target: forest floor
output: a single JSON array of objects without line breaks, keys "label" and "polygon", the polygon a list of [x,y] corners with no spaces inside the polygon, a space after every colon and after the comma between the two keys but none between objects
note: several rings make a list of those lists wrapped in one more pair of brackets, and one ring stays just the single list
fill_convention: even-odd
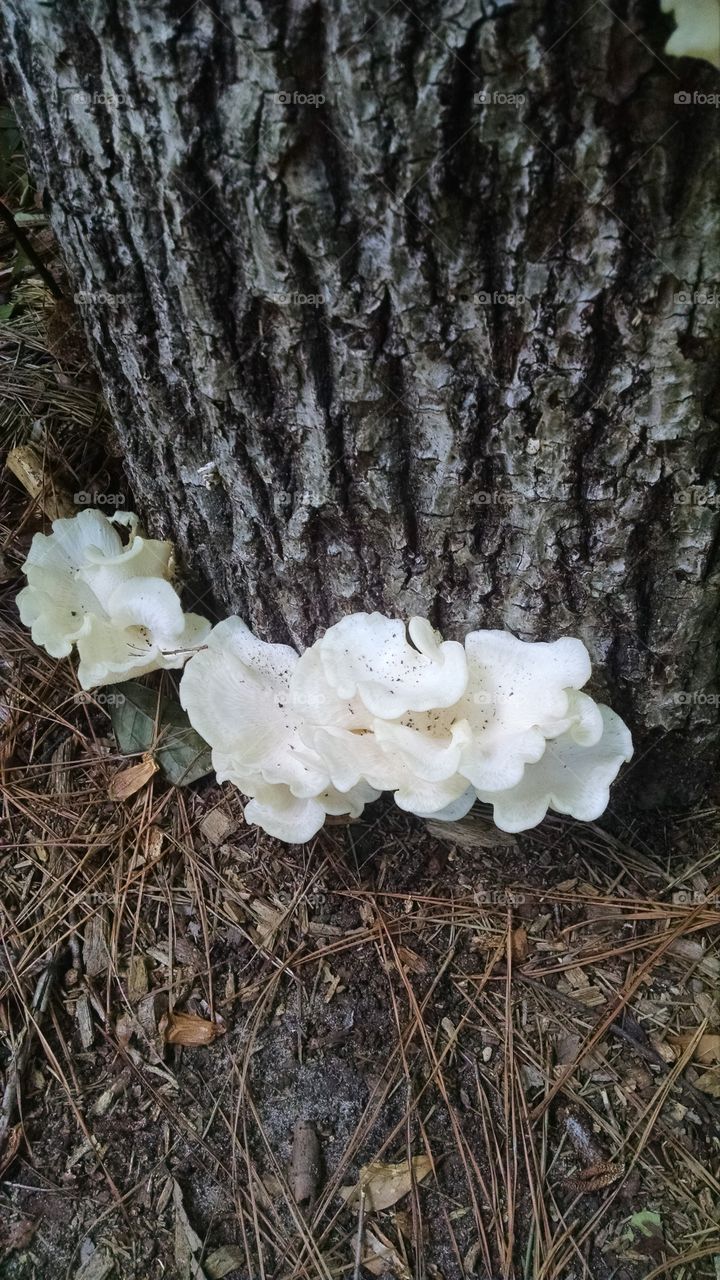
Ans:
[{"label": "forest floor", "polygon": [[[377,804],[359,822],[330,824],[309,846],[283,846],[245,825],[240,795],[205,778],[179,789],[150,767],[126,777],[136,761],[118,750],[107,693],[81,694],[71,660],[56,662],[33,646],[13,607],[30,538],[48,523],[49,490],[34,499],[6,472],[0,509],[0,668],[3,686],[2,839],[0,843],[0,1278],[7,1280],[319,1280],[375,1276],[460,1280],[646,1280],[720,1276],[720,957],[720,809],[684,815],[628,812],[620,785],[605,820],[593,826],[552,818],[522,840],[504,836],[480,813],[441,829]],[[89,495],[130,493],[113,450],[79,328],[69,303],[51,304],[29,270],[22,270],[0,308],[3,449],[32,444],[46,477]],[[158,697],[174,694],[174,675],[145,680]],[[14,271],[18,250],[5,241],[4,254]]]}]

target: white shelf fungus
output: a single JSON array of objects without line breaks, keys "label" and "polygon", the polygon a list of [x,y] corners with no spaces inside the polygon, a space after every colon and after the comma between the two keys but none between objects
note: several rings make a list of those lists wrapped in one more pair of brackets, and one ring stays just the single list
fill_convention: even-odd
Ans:
[{"label": "white shelf fungus", "polygon": [[590,658],[580,639],[564,638],[551,643],[525,642],[499,630],[469,632],[463,643],[444,640],[425,619],[414,617],[408,624],[376,613],[349,614],[300,655],[289,646],[262,642],[235,616],[211,628],[207,620],[184,612],[171,581],[171,544],[144,538],[134,515],[83,510],[75,518],[55,520],[51,536],[35,535],[25,567],[29,585],[17,596],[21,619],[53,657],[65,657],[77,645],[83,689],[185,664],[179,696],[194,728],[209,744],[218,781],[231,781],[249,798],[245,816],[281,841],[303,842],[313,838],[329,815],[357,817],[383,790],[392,791],[398,806],[419,816],[451,821],[463,817],[477,799],[492,805],[495,823],[506,832],[520,832],[540,823],[549,809],[592,822],[607,808],[610,785],[633,751],[630,733],[618,716],[580,691],[591,675]]},{"label": "white shelf fungus", "polygon": [[720,69],[720,0],[661,0],[661,7],[664,13],[672,12],[677,26],[666,46],[666,53],[678,57],[684,56],[704,59]]},{"label": "white shelf fungus", "polygon": [[[312,731],[305,716],[309,698],[326,699],[337,719],[343,720],[343,708],[329,690],[318,689],[314,678],[310,690],[293,688],[293,677],[302,660],[290,646],[260,642],[240,619],[232,616],[219,624],[211,631],[206,647],[188,662],[180,687],[180,700],[197,732],[210,744],[218,781],[231,781],[253,799],[245,811],[248,818],[279,839],[298,842],[310,839],[322,826],[327,814],[360,816],[365,803],[380,793],[359,778],[339,791],[332,784],[329,765],[312,745]],[[324,704],[317,700],[311,709],[316,714]],[[345,719],[352,724],[352,713],[347,707]]]},{"label": "white shelf fungus", "polygon": [[[170,578],[171,543],[146,539],[139,530],[137,516],[122,511],[109,518],[95,509],[85,509],[73,517],[54,520],[51,535],[35,534],[24,568],[29,584],[18,594],[17,602],[22,622],[31,628],[33,639],[55,658],[67,657],[76,645],[79,656],[78,680],[84,689],[140,676],[156,669],[181,667],[195,647],[205,639],[211,625],[199,615],[184,613]],[[129,535],[124,544],[118,529],[124,527]]]},{"label": "white shelf fungus", "polygon": [[365,803],[389,789],[400,807],[423,817],[458,820],[478,798],[493,805],[496,824],[507,831],[521,831],[540,823],[549,808],[587,820],[596,819],[608,804],[608,787],[632,752],[630,734],[620,719],[579,691],[591,674],[589,655],[579,639],[566,638],[550,643],[523,642],[501,631],[471,632],[463,644],[443,641],[427,621],[414,617],[407,628],[398,620],[363,613],[346,616],[301,656],[289,647],[260,642],[237,617],[213,628],[206,647],[190,659],[181,682],[181,700],[195,729],[210,743],[218,779],[231,781],[252,798],[245,815],[281,840],[307,840],[319,830],[327,814],[360,814]]}]

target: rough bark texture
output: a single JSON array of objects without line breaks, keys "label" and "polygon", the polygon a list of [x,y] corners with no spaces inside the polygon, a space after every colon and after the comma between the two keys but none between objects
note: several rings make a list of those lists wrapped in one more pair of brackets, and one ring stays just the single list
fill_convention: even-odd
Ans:
[{"label": "rough bark texture", "polygon": [[718,364],[720,249],[717,232],[718,114],[708,102],[676,102],[678,92],[718,93],[720,79],[706,62],[665,59],[661,49],[672,24],[653,0],[592,6],[560,0],[357,3],[127,0],[112,5],[2,0],[5,66],[39,183],[44,185],[127,456],[138,502],[154,529],[176,537],[190,571],[267,637],[305,642],[345,611],[365,607],[428,615],[452,637],[472,626],[506,626],[525,638],[582,635],[599,667],[597,687],[642,732],[663,739],[658,761],[709,760],[717,739],[718,511],[714,474],[718,448]]}]

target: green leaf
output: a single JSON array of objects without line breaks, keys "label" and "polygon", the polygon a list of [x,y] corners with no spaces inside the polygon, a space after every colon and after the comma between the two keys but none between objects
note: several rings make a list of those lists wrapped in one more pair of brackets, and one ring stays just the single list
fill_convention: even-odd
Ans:
[{"label": "green leaf", "polygon": [[640,1259],[648,1259],[659,1260],[664,1256],[665,1248],[664,1230],[661,1217],[656,1211],[642,1210],[628,1218],[623,1239],[625,1250],[622,1256],[635,1260]]},{"label": "green leaf", "polygon": [[107,688],[102,700],[109,709],[114,732],[120,749],[125,754],[151,752],[168,780],[178,786],[185,786],[213,771],[210,748],[191,726],[185,713],[177,702],[135,681],[131,681]]},{"label": "green leaf", "polygon": [[0,322],[9,320],[13,315],[16,305],[13,301],[5,304],[0,304]]}]

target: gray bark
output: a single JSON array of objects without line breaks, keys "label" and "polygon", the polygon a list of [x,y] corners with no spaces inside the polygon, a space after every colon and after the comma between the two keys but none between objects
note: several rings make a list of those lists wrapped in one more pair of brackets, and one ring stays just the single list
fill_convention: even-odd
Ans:
[{"label": "gray bark", "polygon": [[718,511],[714,473],[719,441],[717,350],[720,308],[707,299],[719,291],[717,114],[709,104],[675,102],[678,91],[719,92],[718,77],[707,63],[665,58],[662,45],[673,25],[652,0],[593,6],[550,0],[354,4],[225,0],[190,7],[161,0],[50,6],[35,0],[3,0],[1,24],[7,74],[38,181],[45,187],[138,499],[152,530],[175,537],[189,572],[266,637],[304,643],[345,611],[364,608],[428,616],[452,638],[473,627],[506,626],[527,639],[580,634],[598,666],[597,691],[628,717],[651,761],[679,779],[674,795],[689,794],[688,770],[698,780],[717,747]]}]

